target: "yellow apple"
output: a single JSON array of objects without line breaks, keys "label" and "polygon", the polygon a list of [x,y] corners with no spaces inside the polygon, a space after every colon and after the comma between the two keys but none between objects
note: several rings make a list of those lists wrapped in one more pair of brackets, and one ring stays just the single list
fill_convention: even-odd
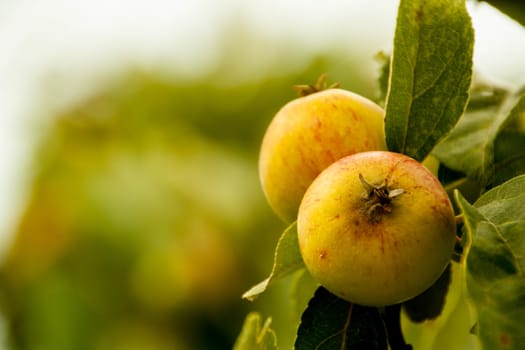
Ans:
[{"label": "yellow apple", "polygon": [[259,166],[259,174],[264,193],[271,207],[277,215],[286,222],[293,222],[297,217],[297,211],[305,191],[317,175],[328,166],[342,157],[359,152],[374,150],[386,150],[384,127],[384,111],[380,106],[360,95],[338,88],[334,88],[317,92],[294,100],[285,105],[274,117],[265,133],[260,151]]},{"label": "yellow apple", "polygon": [[451,259],[456,235],[454,211],[446,192],[439,181],[424,165],[405,155],[384,151],[358,153],[342,158],[323,171],[313,182],[306,192],[299,208],[297,225],[300,250],[307,269],[317,281],[332,293],[348,301],[367,306],[383,306],[403,302],[423,292],[437,280]]}]

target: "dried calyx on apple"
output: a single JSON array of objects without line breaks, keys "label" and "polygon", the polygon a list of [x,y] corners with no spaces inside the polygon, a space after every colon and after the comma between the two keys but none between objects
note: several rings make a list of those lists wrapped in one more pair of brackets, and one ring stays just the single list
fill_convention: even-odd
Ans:
[{"label": "dried calyx on apple", "polygon": [[392,200],[403,193],[404,189],[393,189],[388,186],[386,178],[380,185],[373,185],[366,181],[366,180],[360,172],[359,178],[365,190],[363,197],[365,204],[364,209],[371,223],[376,223],[380,221],[383,214],[390,213],[392,210]]}]

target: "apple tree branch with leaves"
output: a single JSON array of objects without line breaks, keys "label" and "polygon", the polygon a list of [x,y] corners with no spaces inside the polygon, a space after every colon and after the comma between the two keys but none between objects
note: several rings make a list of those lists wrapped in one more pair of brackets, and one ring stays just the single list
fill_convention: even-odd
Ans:
[{"label": "apple tree branch with leaves", "polygon": [[[272,208],[289,225],[278,241],[272,270],[267,278],[244,293],[243,298],[251,301],[259,297],[276,282],[300,273],[312,276],[318,284],[297,326],[295,349],[419,349],[407,339],[405,321],[417,326],[441,318],[441,331],[454,327],[454,314],[446,306],[460,301],[447,298],[452,287],[457,288],[466,300],[473,319],[469,329],[461,330],[481,349],[524,349],[525,334],[525,94],[523,89],[509,90],[474,78],[472,60],[475,34],[464,0],[400,0],[392,53],[385,62],[379,80],[381,107],[366,99],[321,81],[288,106],[283,107],[286,116],[276,116],[270,128],[282,129],[271,143],[263,142],[260,165],[263,188]],[[235,350],[276,349],[278,335],[271,327],[270,319],[254,312],[248,315],[235,345]],[[426,170],[404,170],[405,165],[413,161]],[[361,167],[362,154],[374,154],[373,160]],[[437,348],[437,340],[429,336],[426,349]],[[291,177],[284,185],[275,177]],[[271,152],[289,152],[280,159]],[[393,166],[383,159],[397,158]]]}]

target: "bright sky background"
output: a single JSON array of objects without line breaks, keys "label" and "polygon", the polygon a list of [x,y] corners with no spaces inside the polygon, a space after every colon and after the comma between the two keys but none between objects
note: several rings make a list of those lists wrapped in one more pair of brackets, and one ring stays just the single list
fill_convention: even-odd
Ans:
[{"label": "bright sky background", "polygon": [[[378,50],[389,50],[393,38],[397,1],[387,0],[266,0],[253,1],[231,0],[112,1],[104,0],[77,1],[55,0],[1,0],[0,8],[0,248],[5,242],[24,201],[27,188],[29,159],[36,129],[34,105],[45,97],[57,106],[66,105],[86,93],[101,80],[110,78],[132,63],[146,69],[164,66],[188,78],[210,69],[218,58],[217,51],[222,32],[231,21],[241,19],[259,30],[263,38],[294,42],[313,53],[338,43],[357,41],[368,44],[351,50],[358,50],[363,59],[369,61]],[[521,27],[485,4],[469,4],[476,32],[475,65],[489,76],[507,84],[519,84],[525,82],[525,32]],[[42,88],[53,82],[53,97]]]}]

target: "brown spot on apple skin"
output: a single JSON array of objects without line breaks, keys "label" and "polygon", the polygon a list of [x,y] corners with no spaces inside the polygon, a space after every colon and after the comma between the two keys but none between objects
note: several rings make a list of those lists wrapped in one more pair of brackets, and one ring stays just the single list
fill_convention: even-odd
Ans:
[{"label": "brown spot on apple skin", "polygon": [[320,259],[324,260],[327,256],[328,254],[326,250],[321,250],[319,254]]}]

